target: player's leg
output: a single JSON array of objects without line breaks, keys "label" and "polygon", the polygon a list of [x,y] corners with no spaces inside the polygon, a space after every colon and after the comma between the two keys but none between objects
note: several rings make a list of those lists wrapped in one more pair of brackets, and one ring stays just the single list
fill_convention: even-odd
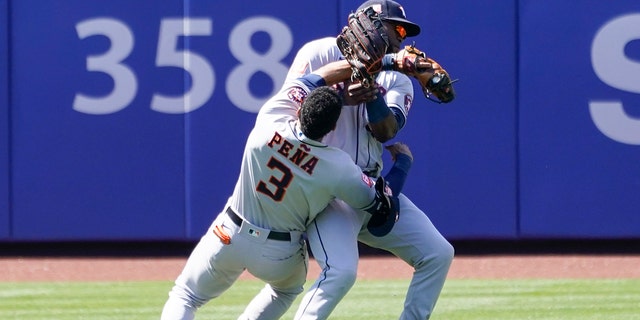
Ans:
[{"label": "player's leg", "polygon": [[[280,319],[290,307],[298,295],[302,292],[308,269],[308,258],[305,241],[301,240],[297,243],[282,243],[282,241],[270,241],[274,246],[267,246],[260,254],[256,254],[249,257],[248,270],[253,275],[267,283],[265,287],[255,296],[238,319],[243,320],[253,320]],[[290,248],[283,247],[290,244]]]},{"label": "player's leg", "polygon": [[402,193],[399,197],[400,201],[400,217],[390,233],[383,237],[374,237],[364,229],[359,236],[359,240],[369,246],[386,250],[401,258],[415,269],[406,297],[404,309],[400,319],[429,319],[443,286],[454,255],[454,250],[452,246],[440,233],[426,215]]},{"label": "player's leg", "polygon": [[234,249],[229,246],[223,245],[218,238],[214,236],[212,231],[203,236],[190,255],[181,273],[176,280],[175,284],[169,293],[169,297],[164,306],[161,320],[194,319],[196,310],[210,300],[220,295],[232,285],[243,271],[243,267],[236,264],[232,256]]},{"label": "player's leg", "polygon": [[364,219],[364,214],[353,211],[350,207],[340,200],[335,200],[311,223],[307,230],[308,241],[314,258],[322,269],[316,281],[303,297],[294,319],[327,319],[329,315],[353,285],[356,279],[358,260],[357,235]]}]

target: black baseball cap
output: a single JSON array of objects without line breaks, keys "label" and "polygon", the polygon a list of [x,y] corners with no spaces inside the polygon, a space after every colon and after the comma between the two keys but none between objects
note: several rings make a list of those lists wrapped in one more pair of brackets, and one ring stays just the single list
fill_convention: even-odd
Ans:
[{"label": "black baseball cap", "polygon": [[419,26],[411,21],[407,20],[406,15],[402,6],[398,3],[394,1],[390,0],[371,0],[365,2],[359,7],[357,11],[365,9],[369,7],[373,7],[374,11],[378,12],[380,16],[381,20],[386,20],[396,22],[402,25],[406,29],[408,37],[417,36],[421,30]]}]

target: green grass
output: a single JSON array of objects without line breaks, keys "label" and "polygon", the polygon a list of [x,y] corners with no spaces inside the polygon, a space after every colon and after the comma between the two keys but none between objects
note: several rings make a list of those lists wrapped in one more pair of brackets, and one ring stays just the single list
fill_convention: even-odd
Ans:
[{"label": "green grass", "polygon": [[[508,320],[530,319],[541,320],[588,320],[592,319],[623,320],[640,319],[640,279],[598,280],[464,280],[452,279],[447,281],[432,319],[465,320],[501,319]],[[138,320],[147,319],[158,319],[172,282],[54,282],[50,283],[12,282],[0,284],[0,319],[50,319],[54,320],[85,319],[95,320],[118,319]],[[408,280],[383,281],[375,280],[360,280],[333,313],[331,319],[396,319],[401,311]],[[227,292],[198,311],[197,319],[235,320],[250,299],[264,285],[258,281],[243,280],[238,282]],[[297,302],[283,318],[292,319]]]}]

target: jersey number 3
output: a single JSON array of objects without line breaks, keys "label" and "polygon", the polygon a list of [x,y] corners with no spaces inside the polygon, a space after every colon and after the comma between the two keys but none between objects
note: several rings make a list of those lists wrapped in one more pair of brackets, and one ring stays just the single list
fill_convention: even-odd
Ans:
[{"label": "jersey number 3", "polygon": [[290,184],[293,179],[293,175],[291,171],[288,167],[278,160],[272,157],[271,157],[266,166],[273,170],[278,170],[282,172],[282,177],[278,179],[272,175],[268,180],[271,185],[275,186],[275,191],[272,191],[262,179],[258,184],[256,190],[268,196],[277,202],[282,201],[286,192],[286,189]]}]

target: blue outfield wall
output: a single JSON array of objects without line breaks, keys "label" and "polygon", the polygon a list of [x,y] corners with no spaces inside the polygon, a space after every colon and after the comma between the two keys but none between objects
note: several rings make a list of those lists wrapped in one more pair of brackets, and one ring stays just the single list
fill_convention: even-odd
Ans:
[{"label": "blue outfield wall", "polygon": [[149,10],[151,3],[144,1],[111,1],[107,4],[97,1],[91,6],[85,0],[59,1],[22,0],[11,2],[13,39],[11,44],[12,78],[12,203],[12,239],[21,240],[132,239],[185,238],[185,127],[184,116],[155,112],[149,106],[154,93],[175,94],[183,91],[185,74],[176,68],[155,67],[160,18],[178,16],[183,12],[182,1],[152,2],[153,10]]},{"label": "blue outfield wall", "polygon": [[[0,111],[0,241],[101,240],[194,240],[199,238],[227,200],[234,187],[244,143],[260,106],[280,85],[297,49],[306,41],[336,34],[360,1],[298,2],[289,0],[215,3],[210,1],[86,1],[0,0],[0,21],[11,21],[0,25],[0,101],[8,106]],[[395,139],[409,144],[416,160],[404,192],[425,211],[448,239],[640,238],[640,201],[636,195],[640,185],[640,4],[636,1],[558,3],[551,0],[403,2],[408,18],[423,26],[423,33],[412,40],[457,78],[457,99],[447,106],[425,100],[418,88],[406,128]],[[437,5],[439,15],[415,13],[430,12]]]},{"label": "blue outfield wall", "polygon": [[[10,132],[9,123],[9,98],[8,94],[9,90],[8,81],[8,45],[9,41],[8,34],[8,23],[0,23],[0,120],[0,240],[7,239],[10,237],[10,228],[9,187],[9,136]],[[0,0],[0,21],[8,21],[8,0]]]},{"label": "blue outfield wall", "polygon": [[532,0],[520,2],[519,94],[520,204],[520,237],[602,238],[640,238],[640,118],[640,1],[578,1],[571,4],[549,0]]}]

